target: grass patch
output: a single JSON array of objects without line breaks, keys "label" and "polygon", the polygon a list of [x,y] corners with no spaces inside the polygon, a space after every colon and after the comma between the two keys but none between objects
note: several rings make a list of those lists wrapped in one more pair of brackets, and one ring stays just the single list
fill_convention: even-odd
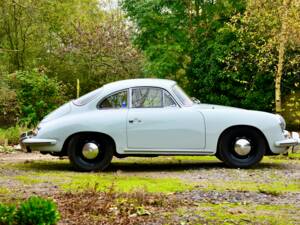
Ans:
[{"label": "grass patch", "polygon": [[15,151],[15,149],[11,146],[7,146],[9,145],[1,146],[0,144],[0,153],[11,153]]},{"label": "grass patch", "polygon": [[287,155],[282,155],[282,154],[277,156],[273,156],[269,158],[275,159],[279,159],[290,160],[290,159],[295,160],[300,160],[300,153],[290,153]]},{"label": "grass patch", "polygon": [[15,176],[14,178],[19,181],[20,181],[25,184],[35,184],[42,183],[43,181],[42,179],[38,178],[31,178],[36,176],[20,175],[19,176]]},{"label": "grass patch", "polygon": [[187,184],[178,179],[170,178],[156,178],[136,176],[131,176],[108,174],[103,175],[99,174],[79,174],[72,176],[71,182],[68,182],[62,185],[62,188],[67,191],[74,190],[82,191],[86,190],[91,189],[98,191],[107,191],[113,185],[116,191],[125,192],[131,192],[139,190],[144,190],[148,192],[159,192],[163,193],[184,191],[192,189],[195,185]]},{"label": "grass patch", "polygon": [[201,190],[212,191],[210,190],[223,191],[227,191],[231,190],[236,191],[251,191],[263,193],[273,195],[277,195],[289,192],[300,192],[300,181],[295,179],[296,180],[290,180],[285,182],[283,181],[279,181],[267,183],[259,183],[248,181],[241,181],[235,180],[229,181],[220,181],[216,180],[208,182],[203,182],[198,185]]},{"label": "grass patch", "polygon": [[19,140],[20,134],[25,131],[29,129],[25,127],[14,126],[16,127],[11,127],[6,129],[0,128],[0,145],[9,144],[9,145],[18,144]]},{"label": "grass patch", "polygon": [[300,160],[300,153],[289,153],[287,157],[288,157],[288,159]]},{"label": "grass patch", "polygon": [[3,195],[11,193],[11,190],[5,187],[0,187],[0,195]]},{"label": "grass patch", "polygon": [[[198,203],[197,209],[195,213],[199,215],[207,224],[271,224],[284,225],[291,224],[296,224],[299,219],[298,213],[299,208],[289,205],[263,205],[247,204],[247,205],[227,203],[226,202],[220,204],[202,203]],[[184,209],[181,213],[186,213]]]},{"label": "grass patch", "polygon": [[291,162],[300,163],[300,153],[298,152],[296,153],[290,153],[287,155],[279,154],[281,155],[270,156],[266,156],[263,158],[263,162],[280,162],[278,163],[283,162],[284,163],[289,162]]},{"label": "grass patch", "polygon": [[[210,156],[200,156],[190,157],[176,156],[174,157],[136,158],[132,157],[124,159],[114,159],[111,167],[108,171],[100,173],[87,173],[73,172],[68,160],[33,161],[22,163],[4,163],[0,167],[8,169],[14,169],[26,171],[26,174],[21,173],[13,178],[26,184],[33,184],[50,182],[66,191],[83,191],[89,189],[95,189],[98,191],[106,191],[113,183],[117,191],[126,192],[130,192],[138,189],[142,189],[151,192],[179,192],[189,190],[196,187],[206,191],[216,190],[221,192],[230,190],[237,191],[251,191],[274,195],[274,196],[289,192],[300,192],[300,179],[286,179],[283,173],[278,173],[272,168],[281,168],[281,161],[289,162],[288,160],[278,159],[264,159],[275,161],[271,163],[262,163],[261,168],[245,170],[230,169],[224,168],[218,169],[220,163],[210,163],[218,160],[214,157]],[[194,169],[195,167],[205,171],[207,178],[198,181],[197,185],[188,179],[182,180],[178,178],[170,178],[163,174],[160,178],[156,176],[156,171],[174,172],[174,175],[178,177],[176,172],[183,172],[189,169]],[[208,162],[202,165],[200,160],[203,158]],[[214,175],[217,171],[220,176],[214,178]],[[200,163],[194,163],[199,160]],[[229,173],[230,179],[227,178]]]},{"label": "grass patch", "polygon": [[13,178],[26,184],[31,184],[33,185],[39,183],[50,182],[56,185],[66,191],[82,191],[87,190],[106,191],[113,185],[117,191],[124,192],[130,192],[138,190],[144,190],[148,192],[160,192],[165,193],[186,191],[191,189],[196,185],[188,183],[176,178],[164,178],[149,177],[133,174],[119,173],[119,171],[113,172],[108,171],[106,172],[88,173],[74,172],[70,166],[68,160],[56,160],[54,161],[35,161],[28,163],[13,163],[2,165],[2,167],[19,169],[26,171],[26,175],[22,174],[14,177]]}]

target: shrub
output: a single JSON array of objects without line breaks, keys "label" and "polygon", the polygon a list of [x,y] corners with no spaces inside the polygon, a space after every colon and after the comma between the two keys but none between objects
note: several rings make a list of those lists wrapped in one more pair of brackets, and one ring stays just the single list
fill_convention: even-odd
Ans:
[{"label": "shrub", "polygon": [[23,132],[27,130],[28,129],[24,127],[14,126],[16,127],[12,127],[5,129],[0,129],[0,145],[2,145],[6,142],[4,141],[7,140],[9,145],[18,144],[20,135]]},{"label": "shrub", "polygon": [[20,107],[20,120],[21,124],[31,125],[35,125],[40,120],[47,114],[52,111],[60,105],[66,100],[64,89],[65,89],[61,82],[60,82],[55,79],[48,78],[45,74],[36,70],[30,71],[18,71],[8,76],[8,81],[11,88],[16,92],[18,103]]},{"label": "shrub", "polygon": [[297,91],[292,91],[292,93],[285,98],[284,101],[282,114],[284,117],[286,121],[288,130],[293,130],[300,131],[300,91],[296,92]]},{"label": "shrub", "polygon": [[16,212],[15,219],[17,224],[20,225],[52,225],[57,223],[60,217],[60,216],[55,203],[51,200],[44,199],[40,197],[36,196],[31,196],[28,200],[23,202],[19,207]]},{"label": "shrub", "polygon": [[12,90],[2,81],[0,84],[0,126],[7,126],[14,125],[17,121],[17,117],[20,111],[19,110],[19,106],[18,104],[16,92]]},{"label": "shrub", "polygon": [[13,225],[14,223],[15,207],[16,206],[8,206],[0,203],[0,225]]},{"label": "shrub", "polygon": [[[11,145],[15,145],[19,143],[19,138],[21,134],[22,133],[28,130],[28,128],[26,127],[14,126],[16,127],[3,128],[5,129],[0,128],[0,145],[4,145],[6,144]],[[7,140],[7,143],[4,142]]]}]

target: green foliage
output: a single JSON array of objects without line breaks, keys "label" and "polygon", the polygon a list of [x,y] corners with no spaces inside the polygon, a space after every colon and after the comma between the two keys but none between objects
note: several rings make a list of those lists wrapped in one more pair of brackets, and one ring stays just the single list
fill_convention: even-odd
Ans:
[{"label": "green foliage", "polygon": [[13,225],[14,223],[15,210],[15,206],[9,205],[5,205],[1,203],[0,204],[0,225]]},{"label": "green foliage", "polygon": [[60,217],[55,203],[53,201],[41,198],[42,197],[32,196],[27,200],[20,204],[19,208],[17,209],[15,219],[18,225],[52,225],[57,223]]},{"label": "green foliage", "polygon": [[175,1],[155,0],[151,1],[135,0],[122,1],[122,7],[126,10],[129,17],[135,22],[139,29],[139,32],[134,37],[134,43],[139,49],[143,51],[147,59],[144,69],[146,76],[176,79],[177,80],[184,80],[185,70],[190,60],[189,52],[186,51],[190,43],[188,22],[189,24],[189,18],[186,14],[186,10],[189,4],[187,1]]},{"label": "green foliage", "polygon": [[40,120],[47,114],[56,108],[60,105],[65,101],[65,87],[59,82],[55,79],[48,78],[45,74],[36,70],[30,71],[18,71],[8,76],[10,87],[14,89],[17,95],[18,103],[20,107],[20,117],[21,115],[20,123],[30,125],[34,125]]},{"label": "green foliage", "polygon": [[0,0],[0,53],[0,71],[11,73],[19,70],[31,71],[32,68],[43,68],[46,74],[50,77],[55,77],[67,84],[68,84],[67,95],[75,98],[76,92],[76,79],[80,79],[83,94],[111,81],[139,76],[141,57],[138,51],[132,47],[130,41],[131,25],[124,19],[123,14],[118,8],[111,10],[104,10],[102,6],[104,2],[99,3],[97,0],[67,0],[63,1],[57,0],[50,1],[28,0],[17,1],[13,0]]},{"label": "green foliage", "polygon": [[14,127],[10,127],[6,129],[1,129],[0,127],[0,145],[2,145],[6,142],[4,141],[7,140],[7,144],[11,145],[14,144],[18,144],[20,135],[23,132],[27,130],[27,128],[26,127],[22,127],[16,126]]},{"label": "green foliage", "polygon": [[[17,117],[19,113],[19,106],[17,100],[17,96],[14,90],[10,89],[6,83],[1,80],[0,81],[0,126],[7,126],[15,124],[17,121]],[[0,79],[2,78],[0,75]]]},{"label": "green foliage", "polygon": [[0,225],[53,225],[57,223],[60,217],[60,216],[57,210],[56,204],[51,200],[44,199],[40,197],[36,196],[32,196],[27,200],[21,203],[17,210],[16,207],[12,205],[7,205],[0,203]]},{"label": "green foliage", "polygon": [[300,129],[300,90],[298,91],[291,91],[291,94],[286,96],[283,107],[283,111],[282,113],[286,121],[289,126],[288,128],[294,130],[299,131]]},{"label": "green foliage", "polygon": [[[160,0],[122,0],[122,6],[129,17],[137,26],[137,32],[133,35],[134,43],[146,56],[146,61],[144,68],[146,75],[175,79],[192,95],[204,102],[229,105],[252,109],[274,111],[274,78],[277,71],[279,38],[282,22],[282,1],[247,1],[243,0],[207,1],[196,0],[188,1],[174,0],[170,1]],[[283,100],[295,92],[299,92],[299,49],[300,45],[299,38],[299,4],[292,0],[288,12],[288,21],[286,21],[288,33],[288,41],[285,51],[286,59],[284,63],[282,86]],[[289,105],[287,111],[299,111],[296,103],[292,109]],[[289,123],[295,123],[296,119],[292,119]]]}]

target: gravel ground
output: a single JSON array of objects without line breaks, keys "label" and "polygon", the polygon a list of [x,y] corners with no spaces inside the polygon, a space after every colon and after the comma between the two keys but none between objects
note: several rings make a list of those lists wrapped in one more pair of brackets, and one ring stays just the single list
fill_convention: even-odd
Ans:
[{"label": "gravel ground", "polygon": [[[74,211],[68,202],[74,203],[79,201],[75,195],[65,195],[54,182],[46,181],[35,183],[23,183],[14,177],[22,176],[39,171],[33,165],[32,170],[20,169],[9,165],[23,164],[34,165],[38,162],[47,162],[41,171],[57,172],[70,171],[71,169],[66,162],[60,164],[56,157],[34,153],[15,152],[8,154],[0,153],[0,164],[7,166],[0,167],[0,187],[15,190],[9,193],[0,190],[0,200],[24,198],[34,194],[51,197],[57,200],[61,211],[65,217],[61,220],[60,224],[140,224],[160,224],[164,223],[175,224],[223,224],[240,224],[240,219],[234,222],[220,222],[217,217],[215,223],[203,216],[199,216],[195,211],[199,205],[207,204],[220,205],[226,203],[240,205],[266,205],[284,207],[293,207],[300,211],[300,160],[291,160],[267,158],[254,169],[233,169],[227,168],[217,159],[208,160],[194,159],[190,157],[186,158],[161,157],[150,159],[141,158],[115,159],[109,169],[109,173],[118,176],[138,176],[156,178],[176,178],[186,183],[195,184],[193,189],[180,192],[165,194],[165,206],[158,206],[148,202],[144,206],[153,213],[143,219],[137,216],[130,204],[126,205],[130,213],[121,214],[123,217],[113,222],[109,220],[103,220],[103,223],[86,220],[92,212],[86,211],[84,215]],[[300,224],[294,221],[300,221],[300,216],[294,213],[294,209],[289,211],[294,215],[284,214],[288,213],[279,211],[290,219],[289,224]],[[117,207],[125,207],[124,205],[118,206],[114,199],[109,202],[112,208],[105,209],[108,214],[113,217],[111,210]],[[106,193],[94,194],[96,203],[98,198],[105,199]],[[275,224],[270,220],[272,222],[249,222],[255,224]],[[278,185],[280,182],[279,190],[272,191],[272,185]],[[185,208],[185,213],[181,214],[177,212],[180,207]],[[239,210],[243,213],[248,214],[247,207]],[[143,198],[155,198],[151,193]],[[96,205],[99,209],[104,210],[101,205]],[[255,185],[264,187],[258,190]],[[229,211],[230,214],[235,214],[235,211]],[[85,220],[77,219],[82,216]],[[82,198],[89,196],[82,194]]]}]

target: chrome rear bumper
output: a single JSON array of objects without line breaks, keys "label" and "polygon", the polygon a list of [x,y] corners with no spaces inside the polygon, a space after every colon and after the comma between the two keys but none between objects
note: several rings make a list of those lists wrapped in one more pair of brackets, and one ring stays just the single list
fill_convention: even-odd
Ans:
[{"label": "chrome rear bumper", "polygon": [[300,138],[298,133],[294,132],[289,133],[288,131],[285,131],[284,136],[285,134],[286,139],[280,141],[276,141],[275,144],[276,146],[281,147],[286,147],[300,145]]},{"label": "chrome rear bumper", "polygon": [[31,152],[31,146],[41,146],[50,145],[54,145],[58,142],[54,139],[41,139],[35,138],[32,131],[27,131],[29,132],[22,133],[19,140],[20,145],[22,150],[27,152]]}]

